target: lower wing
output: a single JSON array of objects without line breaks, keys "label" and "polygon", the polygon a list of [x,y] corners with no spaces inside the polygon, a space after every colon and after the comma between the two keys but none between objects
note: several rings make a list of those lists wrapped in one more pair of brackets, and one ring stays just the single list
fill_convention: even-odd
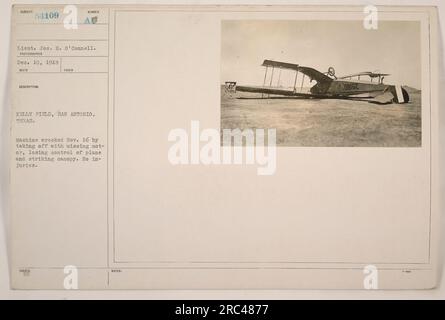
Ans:
[{"label": "lower wing", "polygon": [[290,96],[299,97],[309,97],[307,98],[313,97],[320,98],[325,96],[316,95],[309,93],[299,93],[292,90],[286,89],[268,87],[252,86],[236,86],[236,91],[247,92],[256,93],[269,94],[287,96],[292,97]]}]

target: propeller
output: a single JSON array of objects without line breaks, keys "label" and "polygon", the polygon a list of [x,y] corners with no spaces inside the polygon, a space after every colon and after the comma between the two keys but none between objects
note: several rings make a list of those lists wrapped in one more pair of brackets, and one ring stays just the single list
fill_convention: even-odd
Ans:
[{"label": "propeller", "polygon": [[329,67],[327,73],[328,75],[332,77],[337,78],[335,75],[335,69],[333,67]]}]

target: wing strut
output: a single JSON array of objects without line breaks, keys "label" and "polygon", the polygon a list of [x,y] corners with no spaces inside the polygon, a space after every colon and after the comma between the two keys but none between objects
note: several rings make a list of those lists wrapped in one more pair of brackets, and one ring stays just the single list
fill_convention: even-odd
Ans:
[{"label": "wing strut", "polygon": [[296,91],[296,86],[298,74],[298,70],[296,70],[296,71],[295,77],[294,84],[293,88],[294,86],[293,90],[295,94]]},{"label": "wing strut", "polygon": [[302,80],[301,82],[300,93],[302,93],[303,89],[302,91],[305,77],[305,74],[303,74]]},{"label": "wing strut", "polygon": [[[268,70],[268,66],[266,66],[265,71],[264,79],[263,83],[263,87],[265,87],[267,75]],[[264,93],[261,93],[261,98],[265,97],[264,96]]]}]

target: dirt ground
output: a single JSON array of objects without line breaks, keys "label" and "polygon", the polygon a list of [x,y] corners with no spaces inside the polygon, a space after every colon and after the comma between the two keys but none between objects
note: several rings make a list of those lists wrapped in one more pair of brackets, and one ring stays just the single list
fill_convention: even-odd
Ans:
[{"label": "dirt ground", "polygon": [[277,128],[277,146],[337,147],[421,147],[421,113],[420,90],[409,90],[410,102],[406,104],[397,104],[379,105],[361,101],[326,99],[321,100],[313,99],[298,99],[274,97],[270,99],[261,99],[261,94],[240,92],[234,93],[228,93],[222,87],[221,98],[221,128],[240,129]]}]

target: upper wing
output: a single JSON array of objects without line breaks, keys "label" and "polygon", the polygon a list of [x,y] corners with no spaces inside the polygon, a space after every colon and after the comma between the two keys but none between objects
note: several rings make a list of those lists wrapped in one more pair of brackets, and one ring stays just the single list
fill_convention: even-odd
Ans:
[{"label": "upper wing", "polygon": [[318,71],[315,69],[308,67],[300,66],[297,64],[288,63],[270,60],[264,60],[262,66],[270,67],[274,67],[293,70],[298,71],[308,76],[311,80],[315,80],[318,82],[331,82],[332,80],[330,77],[323,73]]},{"label": "upper wing", "polygon": [[340,77],[337,78],[340,79],[346,79],[354,77],[363,76],[368,76],[372,78],[374,78],[382,76],[389,76],[390,74],[385,73],[367,72],[359,72],[361,73],[356,73]]}]

